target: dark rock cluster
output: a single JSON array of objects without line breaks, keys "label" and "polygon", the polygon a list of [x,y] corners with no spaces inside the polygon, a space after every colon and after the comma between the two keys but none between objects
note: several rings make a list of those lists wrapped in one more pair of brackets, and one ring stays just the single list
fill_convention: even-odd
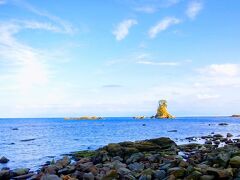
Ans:
[{"label": "dark rock cluster", "polygon": [[[175,180],[179,179],[194,180],[209,180],[213,179],[232,180],[240,180],[240,143],[239,139],[231,139],[229,133],[226,138],[219,134],[215,134],[201,137],[207,142],[204,144],[191,143],[184,145],[176,145],[176,143],[170,139],[165,137],[161,138],[132,142],[113,143],[103,147],[95,151],[84,151],[76,152],[57,161],[43,166],[39,172],[30,172],[29,169],[20,169],[14,170],[4,169],[0,171],[0,180],[17,179],[42,180],[57,180],[61,179],[66,180],[112,180],[116,179],[125,180],[137,179],[142,180]],[[214,143],[218,141],[221,143]],[[227,143],[221,144],[224,142],[229,142]]]}]

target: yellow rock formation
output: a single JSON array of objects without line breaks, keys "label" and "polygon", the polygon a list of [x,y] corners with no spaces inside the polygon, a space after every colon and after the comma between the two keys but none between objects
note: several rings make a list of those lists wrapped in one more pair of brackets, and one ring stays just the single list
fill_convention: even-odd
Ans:
[{"label": "yellow rock formation", "polygon": [[159,102],[159,106],[157,110],[157,112],[155,116],[155,118],[175,118],[168,112],[167,107],[167,101],[165,100],[160,100]]}]

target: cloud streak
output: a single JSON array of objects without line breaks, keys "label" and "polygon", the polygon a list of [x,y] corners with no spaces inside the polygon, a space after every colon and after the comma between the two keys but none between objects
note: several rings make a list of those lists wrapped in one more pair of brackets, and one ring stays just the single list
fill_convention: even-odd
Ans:
[{"label": "cloud streak", "polygon": [[177,62],[158,62],[143,60],[136,62],[139,64],[149,65],[162,66],[176,66],[181,65]]},{"label": "cloud streak", "polygon": [[[49,23],[45,23],[44,26],[49,28],[53,28],[54,27],[56,31],[59,32],[69,34],[74,34],[79,30],[76,28],[70,23],[64,20],[57,16],[53,15],[48,12],[37,8],[30,4],[25,1],[17,0],[13,1],[19,6],[27,10],[32,13],[42,17],[44,17],[51,21],[52,21],[52,24]],[[33,26],[37,26],[36,24]],[[43,26],[43,25],[44,24],[40,25]],[[54,26],[53,27],[49,27],[52,26]]]},{"label": "cloud streak", "polygon": [[196,0],[191,2],[188,4],[188,6],[186,12],[185,12],[188,17],[193,20],[193,19],[197,18],[196,17],[203,8],[203,6],[201,2]]},{"label": "cloud streak", "polygon": [[180,19],[173,17],[166,17],[163,19],[154,26],[150,28],[150,29],[148,33],[150,38],[155,38],[157,35],[159,33],[166,30],[170,27],[174,25],[178,24],[182,21]]},{"label": "cloud streak", "polygon": [[125,20],[119,23],[113,32],[113,35],[115,35],[116,40],[119,41],[123,40],[129,33],[130,28],[135,25],[137,24],[137,20],[133,19],[128,19],[126,20]]}]

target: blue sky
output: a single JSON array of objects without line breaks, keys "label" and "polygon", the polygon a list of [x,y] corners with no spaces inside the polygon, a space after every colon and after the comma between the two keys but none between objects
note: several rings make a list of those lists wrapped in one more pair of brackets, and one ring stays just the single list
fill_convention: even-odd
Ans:
[{"label": "blue sky", "polygon": [[170,113],[179,116],[187,116],[228,115],[240,113],[240,25],[238,21],[240,17],[240,1],[214,0],[107,0],[103,2],[98,0],[84,1],[63,1],[4,0],[0,0],[0,117],[54,117],[92,115],[103,116],[117,116],[154,115],[159,99],[167,99]]}]

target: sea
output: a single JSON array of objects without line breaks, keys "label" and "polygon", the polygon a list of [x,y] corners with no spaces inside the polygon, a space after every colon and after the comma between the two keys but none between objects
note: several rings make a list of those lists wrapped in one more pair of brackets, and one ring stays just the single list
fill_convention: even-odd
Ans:
[{"label": "sea", "polygon": [[[4,156],[11,160],[6,164],[0,164],[0,169],[4,167],[15,168],[19,168],[26,167],[32,170],[37,170],[47,161],[57,160],[65,154],[81,150],[94,150],[110,143],[114,143],[126,141],[134,141],[162,137],[168,137],[175,141],[178,144],[185,144],[190,142],[185,138],[190,137],[198,137],[215,133],[225,135],[229,133],[233,134],[236,138],[239,138],[240,132],[240,119],[228,117],[184,117],[172,119],[142,119],[142,120],[125,117],[110,117],[99,120],[64,120],[64,118],[22,118],[0,119],[0,158]],[[218,125],[221,123],[227,123],[227,125]]]}]

